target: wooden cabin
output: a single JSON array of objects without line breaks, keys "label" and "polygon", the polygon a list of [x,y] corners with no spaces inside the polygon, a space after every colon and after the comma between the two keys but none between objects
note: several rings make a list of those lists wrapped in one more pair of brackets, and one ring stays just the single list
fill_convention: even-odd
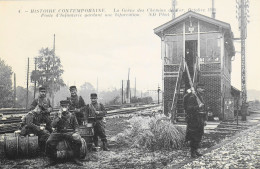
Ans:
[{"label": "wooden cabin", "polygon": [[187,71],[184,66],[184,58],[188,66],[191,78],[195,86],[199,83],[204,84],[205,91],[204,98],[207,107],[209,107],[213,112],[213,116],[217,117],[221,120],[228,120],[234,116],[230,108],[233,98],[231,95],[231,82],[232,58],[235,54],[235,51],[233,43],[233,35],[230,24],[190,11],[154,29],[154,33],[161,38],[161,54],[163,70],[162,74],[163,78],[163,110],[165,114],[171,113],[176,118],[184,118],[185,112],[179,110],[183,108],[173,108],[182,103],[181,100],[187,89],[190,88]]}]

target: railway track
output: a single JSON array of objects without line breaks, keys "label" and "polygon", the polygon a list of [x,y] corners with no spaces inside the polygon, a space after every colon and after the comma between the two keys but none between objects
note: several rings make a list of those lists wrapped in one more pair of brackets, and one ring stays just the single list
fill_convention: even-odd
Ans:
[{"label": "railway track", "polygon": [[[5,118],[5,117],[0,118],[0,134],[8,133],[13,132],[19,128],[21,121],[22,115],[24,115],[29,111],[26,111],[22,110],[24,111],[19,111],[16,113],[10,111],[10,112],[5,113],[3,114],[11,116],[9,118]],[[107,107],[106,108],[108,111],[107,116],[119,115],[124,114],[129,114],[134,112],[143,110],[151,108],[159,107],[161,105],[155,104],[157,105],[144,105],[141,107],[135,107],[119,108],[119,106]],[[15,117],[14,116],[14,115],[19,115]],[[57,112],[59,110],[57,109],[56,109]],[[55,112],[55,108],[54,111]],[[118,109],[115,109],[116,108]]]},{"label": "railway track", "polygon": [[[0,109],[0,116],[2,113],[2,117],[3,115],[8,116],[21,115],[26,114],[29,110],[22,108],[8,108],[6,109]],[[120,105],[114,105],[110,106],[105,106],[106,110],[108,111],[112,110],[119,109],[123,106]],[[53,111],[57,111],[60,109],[58,108],[54,108]]]},{"label": "railway track", "polygon": [[160,105],[153,105],[149,106],[139,107],[129,108],[121,109],[112,111],[108,111],[107,116],[119,115],[123,114],[127,114],[132,113],[134,112],[143,110],[151,108],[157,107]]}]

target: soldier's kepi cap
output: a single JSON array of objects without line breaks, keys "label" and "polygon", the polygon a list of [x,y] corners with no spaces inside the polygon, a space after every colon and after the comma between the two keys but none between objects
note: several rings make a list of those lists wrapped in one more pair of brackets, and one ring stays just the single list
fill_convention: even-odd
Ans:
[{"label": "soldier's kepi cap", "polygon": [[97,94],[96,93],[92,93],[91,92],[90,97],[95,99],[96,97],[97,99]]},{"label": "soldier's kepi cap", "polygon": [[46,87],[42,86],[40,88],[39,86],[39,91],[46,91]]},{"label": "soldier's kepi cap", "polygon": [[68,101],[70,100],[61,100],[60,102],[60,106],[68,106],[70,102]]},{"label": "soldier's kepi cap", "polygon": [[70,89],[68,90],[77,90],[76,86],[70,86]]}]

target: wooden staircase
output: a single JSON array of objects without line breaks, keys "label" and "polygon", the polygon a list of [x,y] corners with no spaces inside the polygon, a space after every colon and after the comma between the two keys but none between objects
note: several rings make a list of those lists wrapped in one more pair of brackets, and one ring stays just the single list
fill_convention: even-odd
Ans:
[{"label": "wooden staircase", "polygon": [[[180,64],[180,67],[177,80],[176,83],[175,92],[173,98],[173,104],[171,108],[172,120],[173,123],[178,122],[185,122],[186,120],[186,115],[183,104],[183,98],[185,94],[186,84],[184,83],[187,83],[183,77],[183,75],[185,71],[185,61],[183,58]],[[198,64],[198,60],[196,57],[196,61],[194,69],[194,73],[192,81],[193,81],[193,85],[196,86],[198,82],[200,73]]]},{"label": "wooden staircase", "polygon": [[[183,112],[184,112],[182,100],[181,96],[184,92],[183,84],[184,84],[182,79],[184,70],[185,70],[184,63],[184,59],[182,59],[180,63],[179,68],[177,80],[175,86],[175,88],[173,98],[172,105],[170,111],[171,117],[171,121],[174,123],[176,123],[177,119],[177,113],[180,112],[182,105]],[[182,90],[183,92],[181,92]]]},{"label": "wooden staircase", "polygon": [[177,95],[177,96],[176,100],[177,98],[176,113],[176,121],[179,122],[185,122],[186,115],[183,104],[183,98],[185,94],[185,84],[182,80],[181,85],[181,86]]}]

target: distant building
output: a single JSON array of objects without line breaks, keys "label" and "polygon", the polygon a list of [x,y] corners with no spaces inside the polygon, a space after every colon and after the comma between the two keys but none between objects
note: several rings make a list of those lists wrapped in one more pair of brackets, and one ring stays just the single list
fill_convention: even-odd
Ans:
[{"label": "distant building", "polygon": [[231,94],[234,100],[234,113],[236,116],[237,112],[239,115],[241,112],[242,101],[241,98],[241,91],[232,86],[231,87]]},{"label": "distant building", "polygon": [[[213,115],[222,120],[232,119],[234,116],[234,100],[231,94],[231,74],[232,66],[231,64],[232,58],[235,54],[235,51],[233,43],[233,35],[230,24],[218,20],[190,11],[154,29],[155,34],[161,38],[161,54],[163,69],[163,98],[164,114],[171,113],[172,103],[176,99],[180,100],[183,95],[180,91],[185,91],[190,87],[186,72],[181,73],[182,61],[183,57],[186,60],[192,80],[194,79],[195,85],[199,83],[204,84],[206,90],[205,97],[206,105],[213,111]],[[182,116],[183,112],[177,111],[174,116]]]}]

